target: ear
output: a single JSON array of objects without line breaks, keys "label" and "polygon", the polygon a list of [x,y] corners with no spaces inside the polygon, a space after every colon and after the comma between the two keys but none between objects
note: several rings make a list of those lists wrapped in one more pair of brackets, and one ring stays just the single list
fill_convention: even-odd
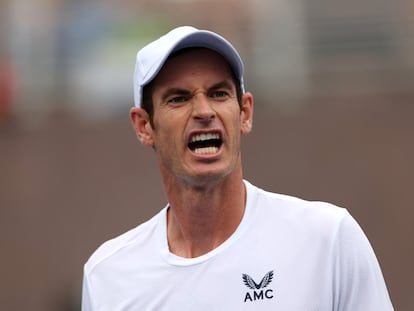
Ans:
[{"label": "ear", "polygon": [[242,134],[246,134],[250,133],[252,129],[253,115],[253,97],[251,93],[249,92],[245,92],[242,97],[241,116],[241,132]]},{"label": "ear", "polygon": [[143,144],[150,147],[154,147],[153,134],[153,129],[150,122],[150,118],[147,112],[143,109],[139,107],[132,107],[130,110],[130,118],[136,134],[139,141]]}]

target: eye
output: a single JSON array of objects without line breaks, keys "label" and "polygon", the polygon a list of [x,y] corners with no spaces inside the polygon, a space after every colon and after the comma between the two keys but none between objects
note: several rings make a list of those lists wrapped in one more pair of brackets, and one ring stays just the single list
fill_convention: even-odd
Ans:
[{"label": "eye", "polygon": [[174,96],[176,97],[171,97],[171,98],[167,100],[167,103],[175,104],[179,104],[187,101],[188,99],[188,97],[184,96]]},{"label": "eye", "polygon": [[221,90],[217,90],[213,92],[212,91],[211,97],[214,98],[219,99],[228,97],[229,94],[225,91]]}]

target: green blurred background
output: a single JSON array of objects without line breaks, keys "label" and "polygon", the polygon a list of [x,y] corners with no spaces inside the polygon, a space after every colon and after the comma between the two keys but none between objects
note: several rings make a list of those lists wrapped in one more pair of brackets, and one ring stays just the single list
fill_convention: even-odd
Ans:
[{"label": "green blurred background", "polygon": [[138,143],[129,122],[128,113],[133,101],[132,78],[136,52],[146,43],[175,26],[190,25],[213,30],[229,38],[240,52],[246,64],[246,86],[255,96],[254,131],[243,140],[243,154],[246,179],[266,189],[310,199],[329,201],[347,208],[363,227],[377,254],[396,310],[411,311],[414,273],[414,209],[412,201],[414,170],[414,3],[410,0],[353,0],[343,1],[321,0],[151,0],[36,0],[1,0],[0,5],[0,309],[11,311],[80,310],[82,265],[98,245],[146,220],[166,204],[153,152]]}]

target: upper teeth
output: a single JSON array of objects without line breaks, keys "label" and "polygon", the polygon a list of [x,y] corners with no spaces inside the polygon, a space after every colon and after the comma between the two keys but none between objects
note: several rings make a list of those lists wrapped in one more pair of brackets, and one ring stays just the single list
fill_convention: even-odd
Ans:
[{"label": "upper teeth", "polygon": [[221,136],[217,133],[205,133],[203,134],[199,134],[195,135],[191,138],[191,142],[204,141],[204,140],[219,139],[220,137]]}]

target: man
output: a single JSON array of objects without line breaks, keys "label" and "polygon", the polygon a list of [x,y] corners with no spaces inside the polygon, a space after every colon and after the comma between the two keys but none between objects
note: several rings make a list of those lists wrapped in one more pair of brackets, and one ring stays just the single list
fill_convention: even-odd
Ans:
[{"label": "man", "polygon": [[161,212],[145,223],[118,237],[103,244],[91,257],[85,266],[82,310],[263,310],[302,311],[307,310],[372,311],[393,310],[378,262],[368,241],[358,225],[346,210],[327,203],[305,201],[297,198],[266,192],[243,180],[240,147],[241,134],[249,134],[252,125],[253,95],[243,89],[243,64],[238,53],[228,41],[213,32],[201,31],[191,27],[179,27],[138,51],[134,77],[135,107],[130,110],[131,120],[139,140],[145,145],[152,148],[157,157],[168,204]]}]

